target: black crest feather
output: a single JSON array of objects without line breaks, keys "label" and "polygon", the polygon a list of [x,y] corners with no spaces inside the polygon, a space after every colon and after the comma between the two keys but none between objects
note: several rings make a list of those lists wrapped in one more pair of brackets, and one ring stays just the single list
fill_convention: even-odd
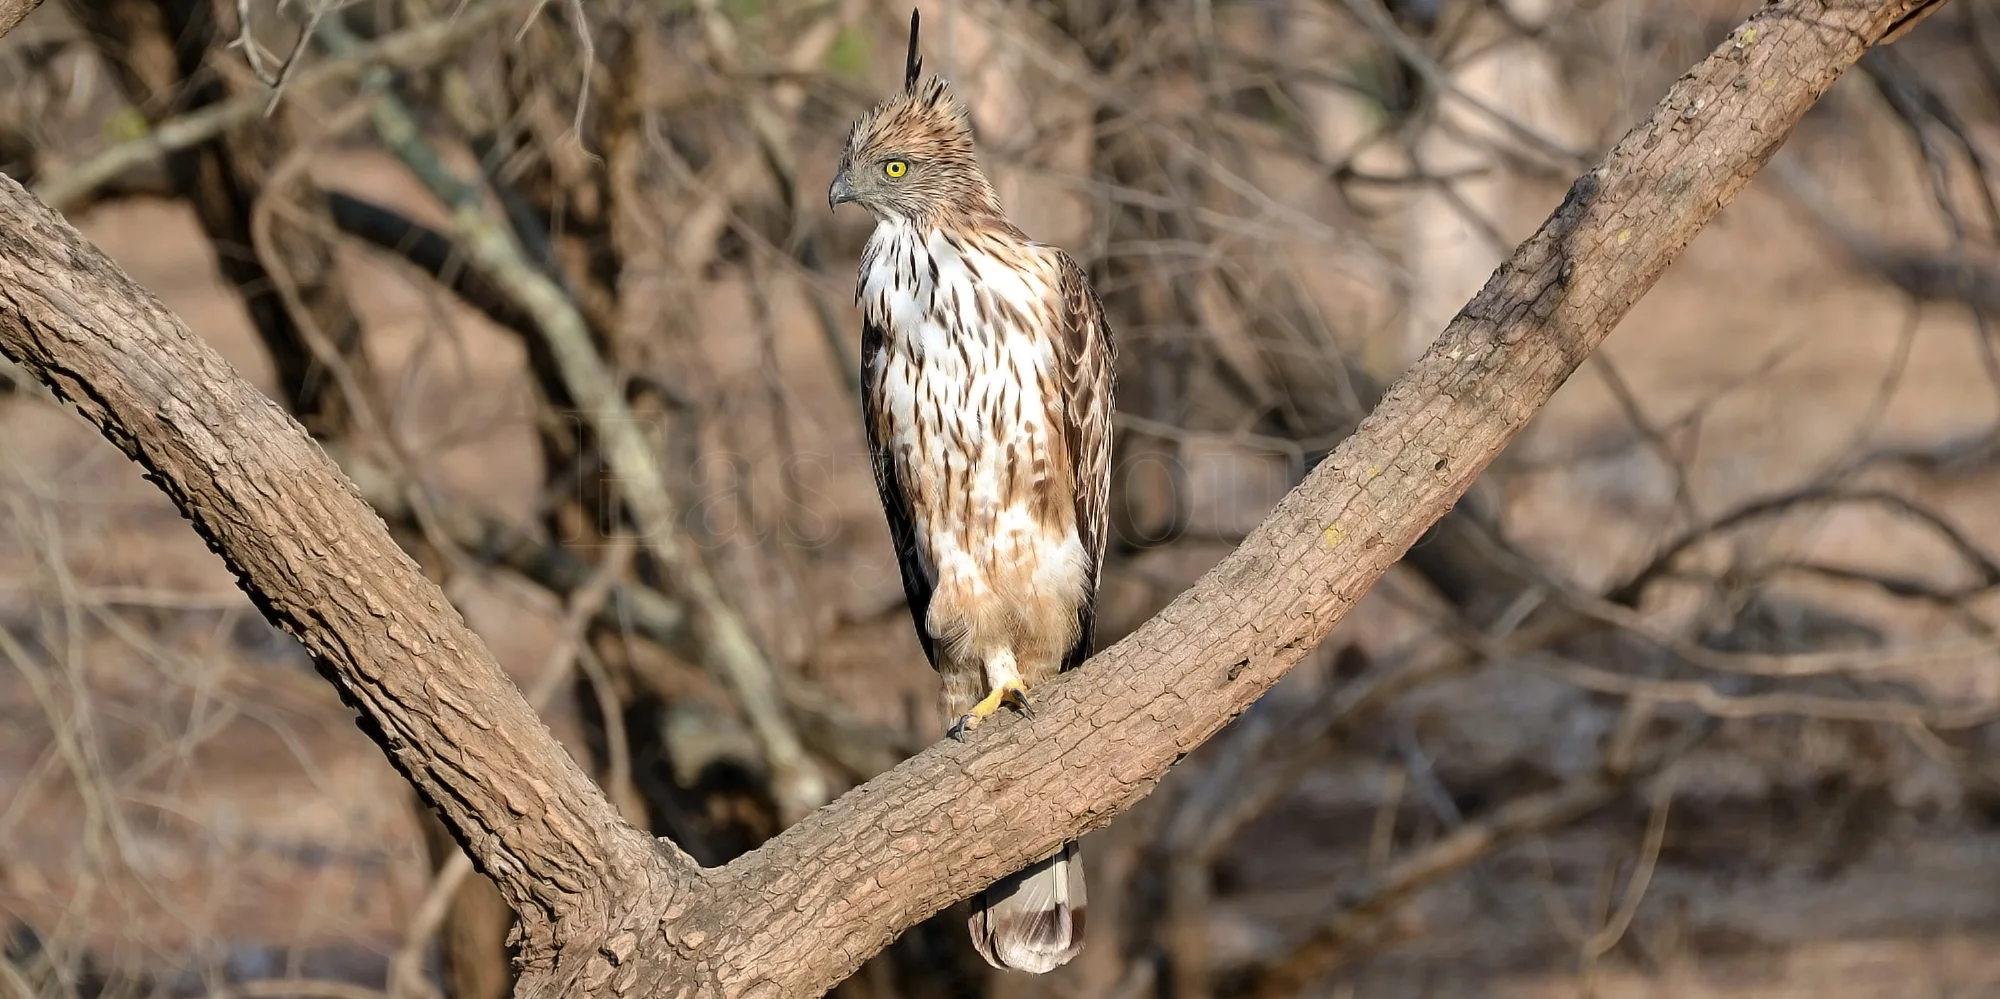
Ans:
[{"label": "black crest feather", "polygon": [[908,53],[906,59],[906,72],[905,87],[906,91],[914,92],[921,70],[922,59],[919,53],[919,11],[913,7],[910,21]]}]

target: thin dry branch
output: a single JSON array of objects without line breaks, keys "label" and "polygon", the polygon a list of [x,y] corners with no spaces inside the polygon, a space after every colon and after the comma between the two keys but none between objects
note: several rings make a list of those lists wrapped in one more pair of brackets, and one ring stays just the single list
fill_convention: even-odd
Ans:
[{"label": "thin dry branch", "polygon": [[[366,502],[387,521],[437,531],[437,540],[464,551],[469,557],[500,566],[567,600],[595,576],[595,565],[561,545],[421,483],[407,481],[388,468],[335,443],[327,445]],[[820,688],[796,676],[783,677],[783,694],[805,744],[825,760],[840,767],[858,781],[875,776],[916,751],[899,730],[856,719]],[[701,660],[701,650],[683,605],[651,586],[629,580],[616,584],[596,612],[595,623],[616,633],[629,632],[691,663]]]},{"label": "thin dry branch", "polygon": [[[687,611],[705,661],[711,663],[735,692],[771,769],[773,794],[789,822],[827,801],[829,786],[806,753],[786,711],[776,672],[702,560],[696,542],[682,529],[658,461],[640,429],[640,423],[593,344],[587,321],[566,292],[528,259],[500,221],[489,214],[478,191],[449,172],[423,136],[412,112],[395,96],[383,92],[371,107],[376,130],[388,147],[450,211],[453,223],[472,264],[513,296],[517,306],[532,318],[577,406],[601,442],[620,495],[630,510],[641,542],[660,564]],[[320,34],[338,54],[352,58],[361,46],[336,18],[321,22]]]},{"label": "thin dry branch", "polygon": [[[338,455],[342,467],[367,502],[387,520],[406,522],[428,521],[439,529],[446,541],[477,558],[488,559],[565,598],[593,577],[594,565],[572,551],[445,494],[416,483],[406,483],[391,470],[344,450]],[[634,583],[615,586],[610,600],[598,613],[597,622],[613,629],[629,627],[643,637],[691,661],[699,656],[683,607],[655,589]]]},{"label": "thin dry branch", "polygon": [[1482,819],[1464,826],[1389,867],[1370,882],[1333,904],[1283,957],[1258,975],[1258,999],[1279,999],[1296,995],[1348,961],[1380,935],[1396,911],[1428,887],[1467,868],[1505,846],[1610,805],[1681,758],[1687,750],[1714,728],[1712,721],[1699,719],[1665,745],[1620,770],[1609,764],[1550,789],[1507,802]]},{"label": "thin dry branch", "polygon": [[1769,517],[1790,514],[1800,509],[1818,506],[1855,505],[1876,506],[1907,517],[1927,527],[1951,548],[1975,575],[1980,588],[2000,587],[2000,565],[1947,519],[1923,505],[1896,493],[1877,489],[1850,489],[1820,484],[1811,484],[1797,489],[1750,501],[1691,529],[1661,547],[1648,564],[1605,598],[1610,601],[1630,607],[1636,605],[1648,587],[1669,572],[1675,562],[1689,550],[1741,525]]},{"label": "thin dry branch", "polygon": [[[37,198],[61,211],[89,200],[93,192],[134,168],[212,139],[233,128],[265,115],[273,97],[271,90],[246,93],[156,125],[143,136],[111,146],[87,160],[56,172],[34,188]],[[331,84],[353,80],[373,66],[420,66],[467,42],[497,23],[514,5],[496,0],[473,8],[454,18],[419,25],[372,41],[347,56],[330,59],[294,74],[284,85],[295,95]],[[21,0],[0,0],[0,34],[8,27],[5,16],[7,5]]]},{"label": "thin dry branch", "polygon": [[1444,95],[1463,102],[1528,147],[1561,163],[1568,165],[1588,163],[1587,156],[1564,146],[1521,122],[1515,117],[1467,92],[1453,81],[1449,72],[1427,54],[1418,42],[1399,28],[1379,0],[1342,0],[1345,7],[1369,30],[1394,51],[1396,55],[1423,77],[1424,81]]},{"label": "thin dry branch", "polygon": [[0,349],[74,405],[154,478],[236,573],[264,613],[300,639],[406,777],[430,800],[522,917],[521,995],[819,996],[910,925],[1107,821],[1148,792],[1170,767],[1264,693],[1311,650],[1540,409],[1711,218],[1730,202],[1837,77],[1884,34],[1939,6],[1942,0],[1775,0],[1735,31],[1572,189],[1551,218],[1516,251],[1359,428],[1225,560],[1145,626],[1046,689],[1035,717],[984,727],[965,743],[940,743],[721,869],[704,871],[625,823],[549,735],[485,650],[302,430],[61,219],[11,181],[0,178]]},{"label": "thin dry branch", "polygon": [[328,191],[326,195],[330,214],[340,231],[389,253],[424,272],[429,277],[502,328],[528,339],[538,336],[533,319],[485,273],[470,266],[464,249],[445,235],[388,208],[344,192]]}]

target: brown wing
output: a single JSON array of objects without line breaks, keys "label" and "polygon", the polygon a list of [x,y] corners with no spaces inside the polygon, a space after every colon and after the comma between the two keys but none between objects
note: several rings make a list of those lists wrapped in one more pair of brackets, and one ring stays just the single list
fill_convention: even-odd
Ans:
[{"label": "brown wing", "polygon": [[925,655],[935,669],[937,664],[936,643],[925,625],[935,585],[920,562],[909,498],[898,478],[881,407],[882,377],[887,355],[884,333],[875,323],[864,321],[861,349],[861,398],[874,475],[891,534],[910,612]]},{"label": "brown wing", "polygon": [[1100,301],[1082,268],[1067,253],[1057,250],[1061,295],[1058,340],[1065,397],[1062,428],[1073,464],[1076,521],[1079,538],[1090,557],[1089,593],[1079,610],[1080,637],[1064,659],[1064,671],[1080,665],[1091,653],[1096,598],[1109,526],[1109,494],[1113,436],[1116,345]]}]

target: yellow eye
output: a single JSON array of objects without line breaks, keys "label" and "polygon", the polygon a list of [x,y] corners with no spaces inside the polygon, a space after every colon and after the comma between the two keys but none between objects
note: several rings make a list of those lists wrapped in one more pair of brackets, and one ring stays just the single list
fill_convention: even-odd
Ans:
[{"label": "yellow eye", "polygon": [[905,161],[898,159],[885,162],[883,169],[886,176],[892,179],[902,178],[907,172],[909,164]]}]

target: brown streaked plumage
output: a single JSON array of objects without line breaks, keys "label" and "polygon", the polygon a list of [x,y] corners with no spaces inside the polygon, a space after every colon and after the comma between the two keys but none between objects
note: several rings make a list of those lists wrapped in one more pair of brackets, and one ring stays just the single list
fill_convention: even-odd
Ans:
[{"label": "brown streaked plumage", "polygon": [[[921,77],[914,12],[905,87],[855,123],[829,194],[830,205],[859,202],[878,220],[861,262],[856,301],[863,311],[862,364],[863,413],[878,483],[919,642],[941,678],[943,715],[953,737],[962,737],[1006,701],[1027,708],[1027,690],[1088,657],[1108,520],[1115,345],[1098,299],[1079,265],[1060,249],[1033,241],[1008,219],[974,157],[969,116],[942,79]],[[1069,961],[1082,947],[1087,906],[1081,860],[1073,842],[974,898],[970,929],[977,950],[995,966],[1042,973]]]}]

